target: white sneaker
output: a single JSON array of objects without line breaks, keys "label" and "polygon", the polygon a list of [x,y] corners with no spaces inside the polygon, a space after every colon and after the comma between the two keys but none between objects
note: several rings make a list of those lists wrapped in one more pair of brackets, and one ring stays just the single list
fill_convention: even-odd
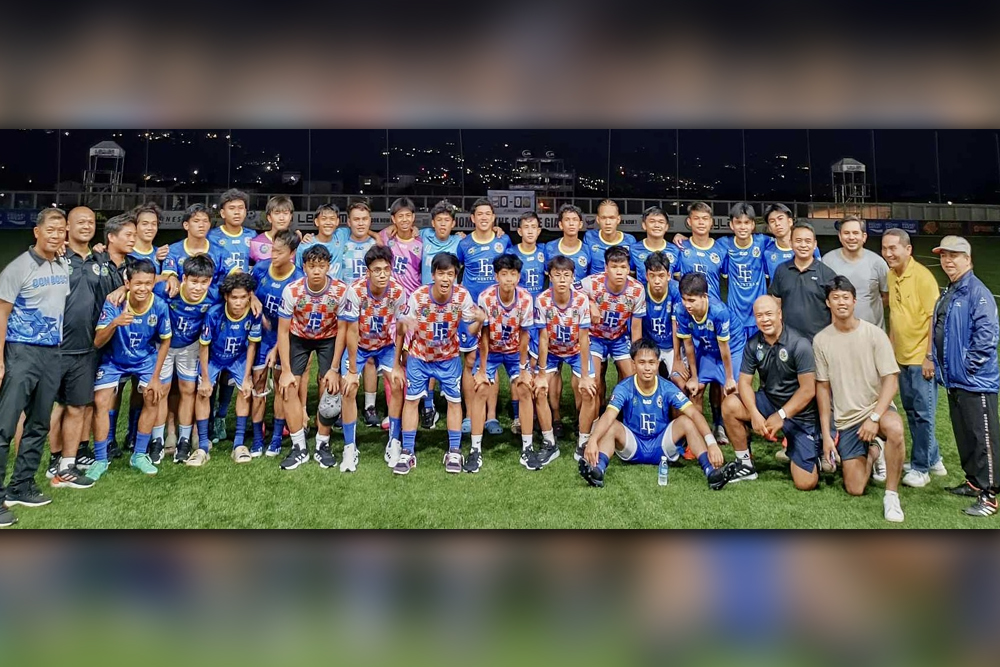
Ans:
[{"label": "white sneaker", "polygon": [[340,470],[342,473],[347,472],[356,472],[358,461],[358,454],[356,446],[348,446],[344,448],[343,459],[340,465]]},{"label": "white sneaker", "polygon": [[380,425],[382,430],[389,430],[390,426],[390,421],[388,416],[382,420],[381,425]]},{"label": "white sneaker", "polygon": [[875,438],[874,443],[878,445],[880,453],[873,466],[871,478],[877,482],[884,483],[887,476],[887,470],[885,458],[885,442],[880,438]]},{"label": "white sneaker", "polygon": [[886,493],[883,498],[884,512],[884,518],[888,521],[901,524],[904,520],[904,514],[901,508],[900,502],[898,494]]},{"label": "white sneaker", "polygon": [[939,459],[937,463],[930,467],[929,474],[934,476],[943,477],[947,476],[948,472],[944,464],[942,459]]},{"label": "white sneaker", "polygon": [[931,482],[929,473],[923,473],[912,469],[904,475],[901,483],[909,487],[920,488],[927,486]]},{"label": "white sneaker", "polygon": [[395,468],[399,461],[401,450],[401,441],[397,439],[391,439],[387,444],[385,450],[384,459],[389,468]]},{"label": "white sneaker", "polygon": [[723,426],[720,425],[715,428],[715,435],[718,445],[729,445],[730,443],[728,436]]}]

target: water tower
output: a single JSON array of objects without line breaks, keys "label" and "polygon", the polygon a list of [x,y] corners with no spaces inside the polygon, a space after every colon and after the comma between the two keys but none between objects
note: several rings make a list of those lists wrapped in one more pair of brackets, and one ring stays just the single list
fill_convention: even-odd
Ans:
[{"label": "water tower", "polygon": [[125,151],[120,145],[112,141],[103,141],[90,148],[89,152],[88,167],[84,174],[84,192],[88,194],[91,205],[96,205],[109,209],[114,199],[100,196],[106,194],[118,194],[121,188],[124,164]]},{"label": "water tower", "polygon": [[869,193],[866,177],[866,165],[850,157],[845,157],[831,165],[831,178],[834,202],[844,208],[845,215],[851,214],[862,215],[864,205]]}]

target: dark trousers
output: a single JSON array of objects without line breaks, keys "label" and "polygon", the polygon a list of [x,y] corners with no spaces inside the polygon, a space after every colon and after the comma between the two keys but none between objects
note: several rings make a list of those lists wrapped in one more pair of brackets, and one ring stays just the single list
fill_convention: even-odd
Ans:
[{"label": "dark trousers", "polygon": [[998,422],[998,395],[994,393],[975,393],[959,389],[953,389],[948,392],[950,413],[954,434],[964,472],[968,481],[978,488],[996,493],[998,489],[997,465],[1000,461],[1000,442]]},{"label": "dark trousers", "polygon": [[6,494],[3,482],[5,476],[10,444],[14,437],[21,412],[25,413],[24,429],[9,487],[15,489],[32,480],[39,467],[43,446],[49,431],[51,413],[59,386],[61,362],[59,348],[28,345],[7,342],[4,352],[5,373],[0,388],[0,499]]}]

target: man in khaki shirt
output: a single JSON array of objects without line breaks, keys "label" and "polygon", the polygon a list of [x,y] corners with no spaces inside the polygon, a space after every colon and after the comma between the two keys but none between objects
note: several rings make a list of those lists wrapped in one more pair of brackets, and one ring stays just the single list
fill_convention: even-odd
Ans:
[{"label": "man in khaki shirt", "polygon": [[922,487],[930,483],[931,475],[947,476],[935,435],[935,419],[938,390],[935,383],[930,324],[940,291],[937,283],[930,271],[913,258],[909,234],[901,229],[890,229],[884,232],[882,239],[882,254],[890,269],[888,276],[889,294],[889,330],[896,360],[900,367],[899,389],[912,440],[911,463],[904,465],[905,474],[901,483],[913,487]]},{"label": "man in khaki shirt", "polygon": [[[885,460],[884,518],[892,522],[902,522],[904,518],[897,493],[905,450],[902,420],[891,406],[898,386],[897,377],[899,371],[890,341],[882,329],[855,316],[856,291],[849,278],[838,276],[826,286],[827,302],[832,314],[832,324],[816,334],[813,343],[816,366],[817,400],[823,439],[823,456],[832,463],[835,448],[839,451],[845,488],[850,495],[863,495],[874,466]],[[830,419],[832,410],[839,437],[836,446],[832,437]]]}]

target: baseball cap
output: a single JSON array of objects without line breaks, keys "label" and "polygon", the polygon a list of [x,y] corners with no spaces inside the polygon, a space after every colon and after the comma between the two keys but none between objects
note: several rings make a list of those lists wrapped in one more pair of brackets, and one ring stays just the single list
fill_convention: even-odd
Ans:
[{"label": "baseball cap", "polygon": [[964,253],[971,256],[971,245],[968,240],[962,237],[954,235],[950,235],[943,238],[938,246],[933,249],[934,254],[940,254],[941,251],[946,251]]},{"label": "baseball cap", "polygon": [[327,420],[332,421],[341,413],[341,398],[339,394],[334,394],[324,391],[319,401],[318,410],[320,416]]}]

